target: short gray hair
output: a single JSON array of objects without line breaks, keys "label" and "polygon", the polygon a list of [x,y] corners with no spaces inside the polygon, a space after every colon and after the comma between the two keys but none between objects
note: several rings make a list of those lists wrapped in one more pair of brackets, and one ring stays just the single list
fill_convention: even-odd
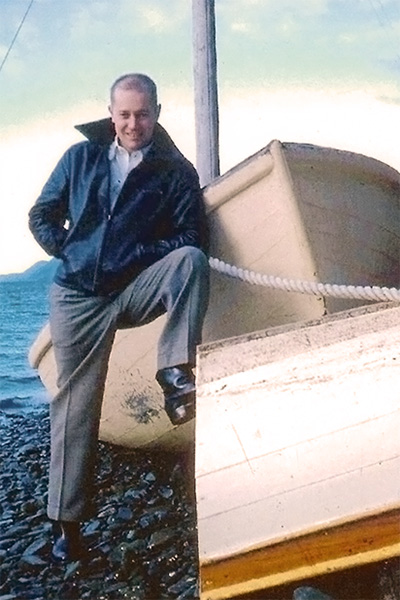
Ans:
[{"label": "short gray hair", "polygon": [[139,73],[129,73],[118,78],[112,85],[110,91],[110,100],[112,105],[116,89],[133,90],[148,94],[151,102],[155,108],[158,106],[158,102],[157,87],[154,81],[147,75]]}]

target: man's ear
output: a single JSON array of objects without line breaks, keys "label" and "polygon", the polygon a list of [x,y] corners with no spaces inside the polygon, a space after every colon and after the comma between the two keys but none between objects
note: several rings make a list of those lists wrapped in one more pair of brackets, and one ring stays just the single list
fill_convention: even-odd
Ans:
[{"label": "man's ear", "polygon": [[111,117],[113,120],[112,109],[111,105],[108,105],[108,110]]},{"label": "man's ear", "polygon": [[158,104],[157,109],[156,116],[157,114],[157,119],[159,118],[161,110],[161,104]]}]

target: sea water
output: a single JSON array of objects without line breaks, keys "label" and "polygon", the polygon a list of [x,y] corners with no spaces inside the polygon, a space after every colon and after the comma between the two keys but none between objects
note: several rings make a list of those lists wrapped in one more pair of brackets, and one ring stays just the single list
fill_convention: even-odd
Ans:
[{"label": "sea water", "polygon": [[31,411],[43,407],[43,403],[48,401],[48,395],[35,370],[30,367],[28,360],[29,349],[39,332],[46,322],[48,317],[48,295],[49,285],[42,282],[20,281],[0,281],[0,412],[16,412]]}]

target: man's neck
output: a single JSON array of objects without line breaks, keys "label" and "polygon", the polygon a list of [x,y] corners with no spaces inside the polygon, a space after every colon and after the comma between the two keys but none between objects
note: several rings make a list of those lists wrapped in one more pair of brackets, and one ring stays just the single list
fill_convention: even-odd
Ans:
[{"label": "man's neck", "polygon": [[152,139],[146,146],[145,146],[138,148],[135,150],[130,150],[126,148],[126,147],[122,145],[118,137],[116,135],[115,141],[117,145],[120,149],[124,149],[128,154],[130,156],[135,153],[140,152],[145,156],[152,145],[153,143]]}]

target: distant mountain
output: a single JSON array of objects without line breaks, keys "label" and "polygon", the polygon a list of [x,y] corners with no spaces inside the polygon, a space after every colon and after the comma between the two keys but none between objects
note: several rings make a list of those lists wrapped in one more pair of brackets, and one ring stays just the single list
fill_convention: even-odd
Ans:
[{"label": "distant mountain", "polygon": [[0,282],[8,281],[15,282],[27,281],[42,282],[45,284],[50,283],[53,279],[56,270],[59,264],[58,260],[53,258],[53,259],[47,261],[43,260],[36,263],[23,272],[19,273],[6,274],[0,275]]}]

